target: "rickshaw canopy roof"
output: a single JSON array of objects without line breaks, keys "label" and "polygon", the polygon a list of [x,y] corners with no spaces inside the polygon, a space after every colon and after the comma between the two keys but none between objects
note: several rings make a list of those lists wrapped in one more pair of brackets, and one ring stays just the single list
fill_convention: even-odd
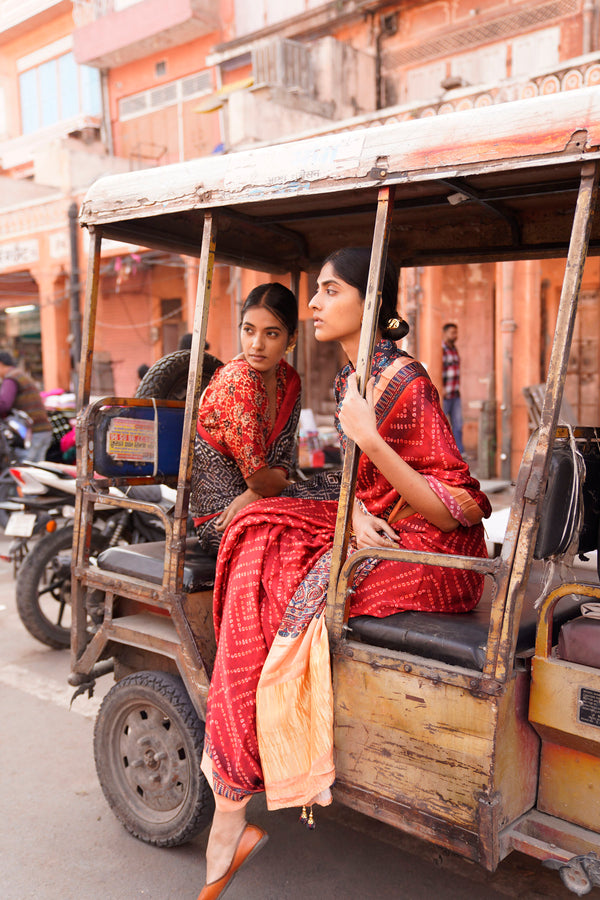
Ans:
[{"label": "rickshaw canopy roof", "polygon": [[[600,159],[600,86],[435,116],[353,130],[351,119],[346,131],[101,178],[88,190],[79,217],[83,226],[101,226],[103,236],[151,248],[199,256],[204,215],[209,210],[218,217],[217,258],[231,263],[275,272],[315,267],[335,247],[370,243],[379,187],[396,184],[395,206],[390,241],[390,255],[402,266],[564,256],[567,251],[582,162]],[[590,253],[600,253],[600,219],[597,214],[592,229]]]}]

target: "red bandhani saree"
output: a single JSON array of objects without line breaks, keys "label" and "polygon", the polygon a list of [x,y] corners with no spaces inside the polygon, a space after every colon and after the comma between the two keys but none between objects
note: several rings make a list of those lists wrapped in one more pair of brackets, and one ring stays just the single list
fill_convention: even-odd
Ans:
[{"label": "red bandhani saree", "polygon": [[[332,736],[333,718],[328,644],[323,615],[329,579],[329,565],[337,508],[336,502],[278,498],[252,504],[237,517],[226,532],[218,557],[214,610],[218,647],[209,696],[203,769],[212,786],[219,809],[246,801],[254,793],[266,790],[269,808],[307,804],[326,795],[334,779]],[[460,524],[454,532],[443,533],[405,505],[398,494],[364,455],[360,459],[356,495],[370,513],[389,520],[405,548],[484,557],[486,552],[481,518],[490,514],[489,503],[458,453],[434,386],[420,364],[408,360],[389,340],[378,343],[372,367],[376,380],[376,410],[379,432],[429,483]],[[367,558],[355,570],[350,614],[386,615],[409,609],[462,612],[475,607],[482,593],[483,577],[473,572]],[[345,367],[336,384],[338,406],[343,398],[350,367]]]}]

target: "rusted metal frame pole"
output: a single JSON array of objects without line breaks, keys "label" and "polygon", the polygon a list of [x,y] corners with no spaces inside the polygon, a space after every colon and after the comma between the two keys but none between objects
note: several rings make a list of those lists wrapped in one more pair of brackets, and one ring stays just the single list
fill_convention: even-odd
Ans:
[{"label": "rusted metal frame pole", "polygon": [[207,212],[204,219],[195,312],[182,437],[180,465],[171,542],[167,537],[165,567],[165,583],[171,591],[180,592],[182,587],[190,485],[196,428],[196,419],[201,390],[203,363],[214,263],[216,236],[216,223],[212,214]]},{"label": "rusted metal frame pole", "polygon": [[354,570],[363,560],[376,556],[380,559],[392,560],[416,564],[426,564],[441,567],[475,571],[481,574],[494,577],[501,564],[499,558],[484,558],[453,555],[439,553],[415,551],[407,549],[387,550],[378,548],[376,552],[370,547],[353,553],[344,563],[338,582],[340,593],[347,590]]},{"label": "rusted metal frame pole", "polygon": [[527,443],[523,456],[516,484],[515,491],[501,552],[497,581],[498,592],[492,601],[491,608],[490,624],[486,649],[486,659],[482,670],[485,678],[493,679],[496,666],[500,636],[502,631],[504,614],[511,571],[515,557],[523,513],[523,497],[532,463],[535,444],[537,438],[536,434],[532,434]]},{"label": "rusted metal frame pole", "polygon": [[[91,476],[93,467],[92,456],[85,413],[89,401],[91,389],[93,352],[97,313],[102,233],[102,228],[91,227],[86,290],[86,295],[78,381],[76,441],[77,453],[77,489],[74,514],[74,527],[72,556],[74,567],[79,568],[88,562],[94,508],[84,497],[84,486]],[[80,578],[73,571],[71,589],[71,650],[72,668],[87,643],[86,627],[87,619],[84,599],[85,589]]]},{"label": "rusted metal frame pole", "polygon": [[[300,269],[296,267],[290,270],[290,287],[292,292],[297,299],[299,298],[300,288]],[[288,361],[292,364],[294,368],[298,368],[298,356],[299,354],[298,343],[297,339],[294,348],[288,355]]]},{"label": "rusted metal frame pole", "polygon": [[508,586],[504,615],[495,665],[494,678],[504,682],[511,671],[524,595],[532,558],[539,517],[539,504],[542,487],[546,484],[552,449],[555,439],[570,351],[580,289],[598,191],[598,163],[583,163],[577,201],[548,372],[547,383],[537,440],[534,448],[531,470],[525,487],[523,513],[517,546]]},{"label": "rusted metal frame pole", "polygon": [[[395,191],[394,186],[387,186],[379,190],[371,257],[356,370],[360,395],[365,395],[375,341],[382,286],[386,263]],[[338,591],[338,579],[347,554],[356,486],[356,476],[360,450],[349,439],[345,454],[331,563],[326,615],[330,642],[332,646],[341,640],[349,599],[345,592]]]},{"label": "rusted metal frame pole", "polygon": [[184,614],[182,589],[191,473],[192,469],[197,412],[201,390],[203,362],[214,265],[216,238],[216,223],[212,213],[206,213],[204,219],[196,303],[182,438],[177,494],[172,532],[167,534],[165,557],[163,588],[165,598],[170,602],[170,612],[181,641],[177,656],[179,670],[198,715],[205,719],[209,677],[188,620]]},{"label": "rusted metal frame pole", "polygon": [[101,227],[95,226],[90,226],[90,252],[88,258],[88,265],[86,291],[87,296],[84,313],[83,328],[81,347],[81,358],[79,374],[77,410],[79,414],[88,404],[91,390],[93,349],[96,325],[102,233]]}]

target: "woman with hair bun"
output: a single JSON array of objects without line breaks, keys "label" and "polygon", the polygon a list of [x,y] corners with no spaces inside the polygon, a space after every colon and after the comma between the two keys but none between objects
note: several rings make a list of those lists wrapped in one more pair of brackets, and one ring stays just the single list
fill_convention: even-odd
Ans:
[{"label": "woman with hair bun", "polygon": [[[253,793],[265,791],[269,809],[292,806],[312,807],[303,817],[311,828],[313,804],[328,805],[335,775],[333,759],[333,709],[329,651],[324,617],[337,508],[335,501],[281,497],[254,504],[235,519],[225,536],[218,557],[214,602],[217,654],[210,687],[202,768],[214,792],[216,808],[207,849],[207,882],[197,900],[213,900],[221,896],[238,870],[267,840],[265,832],[246,823],[245,806]],[[424,368],[394,344],[409,331],[397,312],[398,275],[390,261],[386,265],[372,366],[365,399],[357,391],[355,371],[370,260],[370,249],[347,248],[332,254],[324,263],[310,304],[317,341],[339,341],[350,361],[335,379],[336,421],[344,449],[349,437],[361,448],[350,552],[367,547],[394,547],[480,557],[487,556],[481,521],[492,509],[458,451],[435,389]],[[350,615],[386,616],[407,609],[464,612],[476,606],[483,590],[483,576],[471,571],[367,557],[355,568],[350,597]]]}]

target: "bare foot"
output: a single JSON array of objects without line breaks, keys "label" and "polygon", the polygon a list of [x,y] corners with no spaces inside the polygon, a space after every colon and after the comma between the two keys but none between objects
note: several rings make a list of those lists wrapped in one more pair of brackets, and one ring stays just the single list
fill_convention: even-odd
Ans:
[{"label": "bare foot", "polygon": [[207,847],[206,856],[207,871],[206,876],[206,883],[209,884],[220,879],[229,869],[240,838],[246,825],[245,805],[239,810],[225,812],[215,810]]}]

